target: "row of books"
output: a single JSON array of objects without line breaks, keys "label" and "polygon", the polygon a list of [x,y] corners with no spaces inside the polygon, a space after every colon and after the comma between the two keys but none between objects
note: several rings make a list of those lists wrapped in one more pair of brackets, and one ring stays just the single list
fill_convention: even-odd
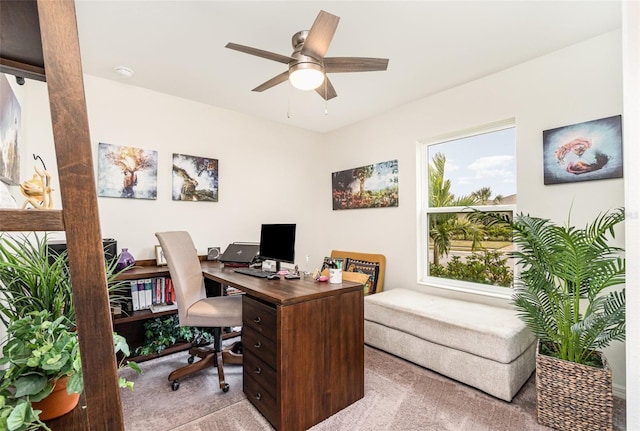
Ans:
[{"label": "row of books", "polygon": [[167,277],[156,277],[146,279],[132,280],[130,283],[130,288],[132,301],[133,311],[151,309],[155,306],[162,304],[166,304],[170,305],[175,303],[175,294],[171,278]]}]

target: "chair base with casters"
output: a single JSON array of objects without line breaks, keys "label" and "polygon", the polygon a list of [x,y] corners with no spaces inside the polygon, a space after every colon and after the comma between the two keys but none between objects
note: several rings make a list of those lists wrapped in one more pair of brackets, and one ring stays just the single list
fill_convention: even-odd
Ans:
[{"label": "chair base with casters", "polygon": [[[239,365],[243,364],[242,346],[240,341],[234,343],[224,349],[221,347],[222,339],[233,338],[240,335],[240,332],[234,332],[222,335],[220,328],[214,328],[214,345],[198,346],[194,346],[189,349],[189,353],[188,364],[171,372],[168,377],[173,391],[179,390],[180,384],[180,379],[212,366],[217,368],[220,389],[224,392],[229,392],[229,384],[225,382],[223,364],[235,364]],[[201,358],[195,363],[195,357]]]},{"label": "chair base with casters", "polygon": [[[180,379],[214,365],[217,369],[221,390],[226,393],[229,389],[229,385],[225,382],[223,369],[224,363],[231,364],[242,364],[242,354],[227,348],[222,349],[223,329],[242,326],[242,299],[240,295],[220,295],[212,297],[207,297],[201,264],[197,254],[197,250],[189,234],[184,231],[173,231],[169,232],[157,232],[156,234],[165,256],[176,295],[179,321],[180,326],[204,327],[213,329],[213,348],[198,346],[190,348],[190,356],[187,365],[172,372],[168,377],[174,391],[180,387]],[[194,361],[196,356],[201,359]]]}]

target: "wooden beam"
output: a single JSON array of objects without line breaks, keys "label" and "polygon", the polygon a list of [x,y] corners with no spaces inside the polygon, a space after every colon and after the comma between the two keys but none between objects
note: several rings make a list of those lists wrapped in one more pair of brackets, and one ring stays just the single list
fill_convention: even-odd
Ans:
[{"label": "wooden beam", "polygon": [[89,131],[74,0],[38,0],[38,12],[52,121],[66,236],[84,379],[87,406],[88,430],[102,430],[106,431],[123,430],[124,426],[114,348],[101,234]]},{"label": "wooden beam", "polygon": [[17,209],[0,209],[0,232],[9,231],[64,231],[63,210],[43,210],[29,209],[25,210]]},{"label": "wooden beam", "polygon": [[3,73],[40,81],[46,81],[45,71],[43,67],[34,66],[29,64],[19,62],[4,58],[0,58],[0,72]]}]

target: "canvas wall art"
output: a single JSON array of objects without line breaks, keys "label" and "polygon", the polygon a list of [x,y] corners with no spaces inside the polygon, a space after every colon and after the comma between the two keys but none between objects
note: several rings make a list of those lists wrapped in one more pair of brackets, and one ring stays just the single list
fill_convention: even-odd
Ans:
[{"label": "canvas wall art", "polygon": [[172,199],[180,201],[205,201],[218,202],[218,159],[179,154],[173,154],[173,170]]},{"label": "canvas wall art", "polygon": [[98,162],[98,196],[105,197],[111,197],[155,200],[157,196],[157,151],[103,143],[99,143]]},{"label": "canvas wall art", "polygon": [[543,131],[544,185],[615,178],[621,178],[623,174],[622,133],[621,115],[599,119]]},{"label": "canvas wall art", "polygon": [[21,124],[21,107],[5,74],[0,74],[0,175],[0,180],[11,185],[17,185],[20,181],[20,168],[19,135]]},{"label": "canvas wall art", "polygon": [[398,160],[392,160],[384,162],[332,173],[332,192],[333,210],[365,208],[398,207]]}]

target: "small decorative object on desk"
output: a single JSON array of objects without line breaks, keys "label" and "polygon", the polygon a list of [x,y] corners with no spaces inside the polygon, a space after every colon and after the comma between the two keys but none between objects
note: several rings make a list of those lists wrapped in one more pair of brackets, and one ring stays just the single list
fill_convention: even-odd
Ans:
[{"label": "small decorative object on desk", "polygon": [[117,264],[115,268],[119,271],[123,270],[134,265],[135,265],[135,258],[129,253],[127,248],[123,248]]},{"label": "small decorative object on desk", "polygon": [[340,261],[331,260],[329,266],[329,279],[330,283],[341,283],[342,281],[342,262]]},{"label": "small decorative object on desk", "polygon": [[165,257],[164,253],[160,245],[156,245],[155,247],[156,263],[158,266],[162,266],[167,265],[167,261]]}]

